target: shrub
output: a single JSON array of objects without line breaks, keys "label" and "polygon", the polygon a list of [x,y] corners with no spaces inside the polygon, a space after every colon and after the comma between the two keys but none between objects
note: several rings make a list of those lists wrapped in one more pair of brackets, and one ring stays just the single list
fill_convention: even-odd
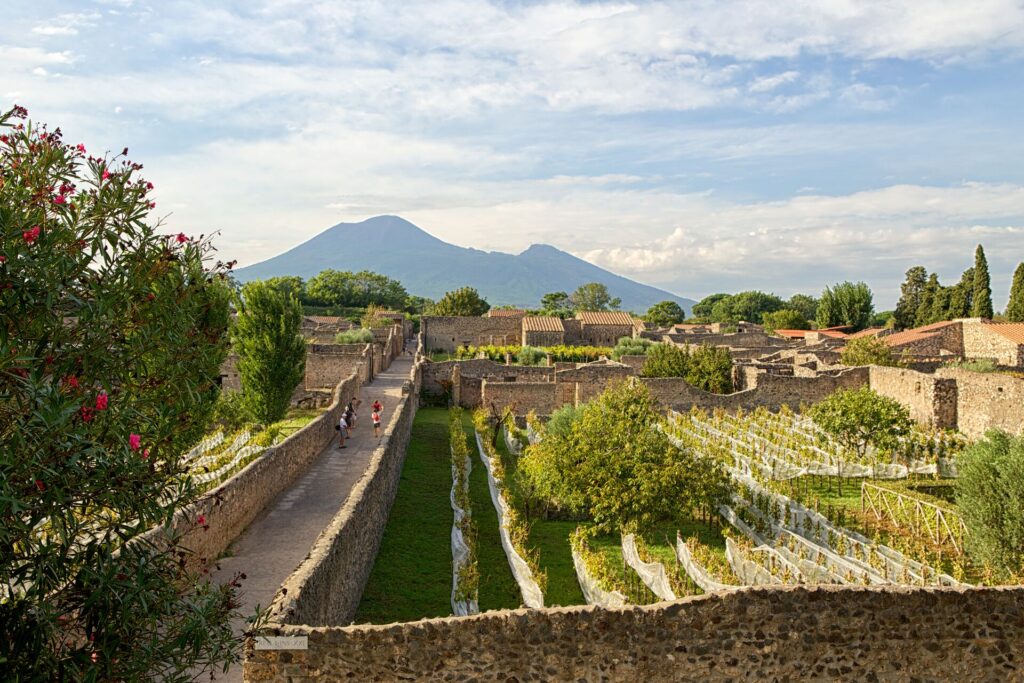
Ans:
[{"label": "shrub", "polygon": [[370,343],[374,341],[374,335],[372,329],[360,328],[353,328],[339,333],[334,337],[337,344],[359,344]]},{"label": "shrub", "polygon": [[645,377],[685,377],[690,367],[690,360],[689,353],[684,348],[671,343],[659,343],[649,349],[641,373]]},{"label": "shrub", "polygon": [[899,362],[892,352],[892,348],[882,339],[877,337],[865,337],[849,340],[841,354],[841,361],[844,365],[855,366],[877,365],[882,366],[898,366]]},{"label": "shrub", "polygon": [[810,323],[806,317],[800,312],[792,309],[782,309],[777,311],[765,313],[762,318],[765,331],[771,333],[779,329],[789,329],[806,330],[810,329]]},{"label": "shrub", "polygon": [[651,346],[640,375],[647,377],[681,377],[694,387],[713,393],[723,394],[731,392],[733,388],[732,375],[732,358],[727,348],[702,345],[694,349],[669,343],[662,343]]},{"label": "shrub", "polygon": [[233,432],[238,430],[243,426],[253,421],[240,392],[222,390],[217,399],[211,419],[213,423],[217,425],[225,432]]},{"label": "shrub", "polygon": [[227,352],[230,295],[224,264],[210,264],[210,242],[163,234],[149,221],[151,185],[138,175],[141,168],[123,157],[88,157],[83,146],[67,146],[58,132],[20,122],[24,109],[0,113],[0,496],[0,669],[19,680],[190,680],[238,659],[240,643],[231,629],[237,603],[234,582],[214,586],[178,563],[187,551],[174,539],[157,546],[140,537],[154,526],[169,525],[178,511],[189,509],[199,494],[180,460],[185,448],[201,438],[218,394],[216,379]]},{"label": "shrub", "polygon": [[645,356],[656,343],[649,339],[625,337],[619,339],[616,345],[611,352],[611,359],[618,360],[623,356]]}]

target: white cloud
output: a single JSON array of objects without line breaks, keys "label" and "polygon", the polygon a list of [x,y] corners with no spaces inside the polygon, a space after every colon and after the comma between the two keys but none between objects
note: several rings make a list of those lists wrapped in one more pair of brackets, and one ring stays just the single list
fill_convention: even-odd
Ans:
[{"label": "white cloud", "polygon": [[775,89],[783,85],[794,82],[799,76],[799,72],[791,70],[773,76],[757,78],[747,87],[749,91],[757,93],[767,92]]}]

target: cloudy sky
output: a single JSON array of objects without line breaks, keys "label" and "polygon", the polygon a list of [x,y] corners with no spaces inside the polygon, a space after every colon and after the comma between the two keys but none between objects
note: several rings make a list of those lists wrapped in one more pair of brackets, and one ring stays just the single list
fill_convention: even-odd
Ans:
[{"label": "cloudy sky", "polygon": [[[217,0],[7,0],[0,25],[0,104],[18,103],[94,151],[128,146],[157,188],[158,209],[176,232],[220,232],[220,252],[244,265],[272,256],[335,224],[384,213],[399,214],[445,240],[482,249],[518,252],[535,242],[550,243],[622,274],[695,298],[711,292],[760,288],[786,295],[845,279],[866,279],[882,308],[893,305],[904,270],[920,262],[951,284],[970,263],[976,243],[986,245],[997,307],[1005,306],[1010,274],[1024,254],[1024,9],[1021,0],[775,0],[654,2],[443,0],[417,1]],[[369,239],[353,248],[388,248]]]}]

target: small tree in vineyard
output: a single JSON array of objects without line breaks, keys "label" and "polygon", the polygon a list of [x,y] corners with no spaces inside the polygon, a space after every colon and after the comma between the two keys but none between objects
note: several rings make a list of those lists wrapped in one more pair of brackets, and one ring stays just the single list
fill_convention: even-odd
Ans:
[{"label": "small tree in vineyard", "polygon": [[899,361],[894,355],[891,348],[883,339],[876,337],[864,337],[849,340],[840,357],[842,364],[850,366],[862,366],[873,365],[894,367],[899,365]]},{"label": "small tree in vineyard", "polygon": [[137,174],[142,167],[123,158],[88,157],[84,145],[66,146],[59,132],[21,122],[27,112],[19,108],[0,115],[0,546],[0,668],[18,681],[191,680],[197,671],[218,669],[239,656],[231,625],[237,603],[233,585],[213,586],[187,569],[177,539],[159,545],[142,535],[154,526],[167,525],[199,496],[179,456],[203,432],[219,391],[215,381],[226,352],[230,294],[223,265],[208,264],[211,246],[205,241],[161,234],[148,221],[151,185]]}]

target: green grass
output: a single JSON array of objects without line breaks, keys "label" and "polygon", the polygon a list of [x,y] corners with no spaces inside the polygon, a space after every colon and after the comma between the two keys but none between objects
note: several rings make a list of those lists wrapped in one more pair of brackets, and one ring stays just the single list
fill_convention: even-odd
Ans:
[{"label": "green grass", "polygon": [[[664,523],[642,534],[650,556],[664,565],[670,576],[675,578],[675,584],[686,586],[686,594],[695,595],[704,592],[692,582],[678,564],[675,552],[676,536],[677,531],[684,540],[696,535],[700,543],[725,559],[725,539],[720,526],[713,526],[699,520],[688,520],[681,523]],[[678,596],[680,591],[676,590]]]},{"label": "green grass", "polygon": [[309,409],[291,408],[287,413],[283,419],[271,425],[279,428],[285,437],[290,436],[311,422],[322,414],[326,409]]},{"label": "green grass", "polygon": [[[601,534],[589,540],[590,549],[594,552],[601,553],[617,570],[617,579],[620,584],[618,589],[622,591],[630,603],[639,605],[655,603],[660,599],[646,587],[632,568],[626,566],[622,555],[621,538],[620,534]],[[613,587],[605,586],[606,590]]]},{"label": "green grass", "polygon": [[452,484],[450,447],[447,409],[423,408],[417,412],[396,496],[377,557],[355,618],[358,623],[387,623],[450,615],[452,569],[450,536],[453,518],[449,495]]},{"label": "green grass", "polygon": [[480,576],[478,602],[481,611],[516,608],[522,605],[522,595],[512,573],[500,538],[497,514],[490,496],[485,467],[479,456],[470,414],[466,412],[463,416],[463,424],[470,447],[472,462],[469,483],[472,513],[477,529],[477,548],[478,568]]}]

